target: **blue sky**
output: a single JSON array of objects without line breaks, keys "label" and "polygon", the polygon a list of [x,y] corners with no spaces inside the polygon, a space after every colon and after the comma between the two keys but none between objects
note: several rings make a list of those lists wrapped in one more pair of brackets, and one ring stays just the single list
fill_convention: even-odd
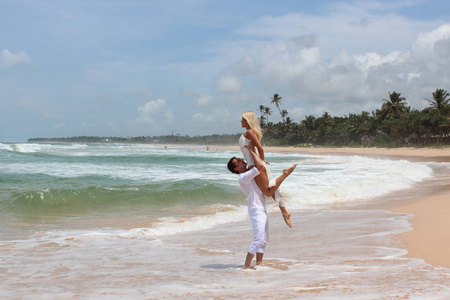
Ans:
[{"label": "blue sky", "polygon": [[268,120],[276,122],[280,120],[275,107],[270,104],[270,97],[277,93],[283,97],[282,106],[296,123],[308,115],[320,116],[326,111],[335,116],[376,110],[392,90],[401,93],[413,108],[422,109],[428,104],[425,100],[438,88],[450,89],[450,2],[413,0],[395,1],[214,1],[192,0],[180,1],[108,0],[75,1],[63,0],[0,0],[0,137],[0,141],[24,141],[32,137],[57,137],[91,135],[106,136],[154,136],[175,133],[189,136],[240,132],[240,114],[247,109],[259,112],[259,105],[271,106],[273,113]]}]

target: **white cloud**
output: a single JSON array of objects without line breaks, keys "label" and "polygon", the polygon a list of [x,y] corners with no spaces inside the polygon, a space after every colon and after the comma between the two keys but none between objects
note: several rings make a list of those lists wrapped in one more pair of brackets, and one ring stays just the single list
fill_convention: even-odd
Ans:
[{"label": "white cloud", "polygon": [[309,37],[312,45],[320,47],[322,55],[326,60],[330,59],[344,47],[348,48],[354,53],[376,52],[382,54],[394,51],[393,47],[401,47],[400,51],[407,45],[411,45],[418,33],[424,30],[430,30],[439,24],[439,20],[422,21],[408,18],[396,13],[395,9],[410,6],[411,3],[398,2],[394,5],[390,5],[386,2],[373,1],[355,2],[350,2],[325,7],[321,15],[297,12],[276,16],[269,16],[255,20],[235,31],[249,39],[263,39],[268,41],[277,42],[287,41],[298,36]]},{"label": "white cloud", "polygon": [[222,77],[218,80],[217,85],[218,89],[223,92],[229,94],[235,94],[240,93],[242,88],[242,84],[240,80],[233,76],[228,75]]},{"label": "white cloud", "polygon": [[316,47],[310,48],[301,48],[297,43],[281,42],[276,42],[269,45],[261,51],[259,76],[272,84],[277,84],[284,83],[301,74],[312,67],[320,63],[321,60],[320,55],[320,49]]},{"label": "white cloud", "polygon": [[229,111],[227,109],[223,108],[218,108],[207,114],[201,113],[196,113],[192,115],[191,119],[196,122],[203,123],[213,123],[214,125],[221,124],[229,124],[230,119],[231,115]]},{"label": "white cloud", "polygon": [[194,113],[196,114],[192,115],[192,120],[196,122],[212,122],[213,120],[213,119],[212,115],[206,115],[202,113]]},{"label": "white cloud", "polygon": [[[402,93],[413,108],[420,108],[424,107],[423,99],[428,96],[437,88],[446,88],[450,79],[448,72],[450,65],[450,23],[439,25],[439,20],[421,21],[404,17],[391,12],[375,0],[369,6],[356,3],[335,7],[336,11],[320,16],[314,16],[295,13],[282,16],[261,18],[236,31],[251,40],[259,38],[266,41],[258,50],[250,54],[244,51],[242,57],[230,66],[235,76],[253,76],[253,90],[260,89],[263,94],[279,93],[285,100],[282,105],[288,110],[291,117],[312,113],[317,114],[326,107],[332,114],[356,112],[360,109],[373,110],[380,107],[382,98],[389,92],[396,91]],[[396,3],[394,8],[412,5]],[[253,101],[255,109],[262,100]],[[252,68],[244,67],[247,60]],[[242,89],[242,93],[249,93],[248,89]]]},{"label": "white cloud", "polygon": [[387,55],[383,56],[377,53],[367,53],[363,55],[355,55],[354,57],[356,64],[356,66],[365,71],[367,71],[371,68],[378,67],[383,64],[398,65],[407,61],[410,57],[410,53],[408,52],[393,51]]},{"label": "white cloud", "polygon": [[157,99],[156,101],[150,101],[146,103],[143,107],[139,107],[137,111],[141,111],[145,113],[151,113],[163,110],[166,106],[165,100],[161,99]]},{"label": "white cloud", "polygon": [[420,33],[418,36],[416,41],[414,45],[414,51],[418,54],[424,54],[426,55],[433,51],[435,44],[439,42],[449,40],[450,38],[450,23],[447,23],[434,30],[430,32]]},{"label": "white cloud", "polygon": [[150,101],[146,103],[142,107],[138,107],[139,116],[136,120],[137,122],[142,123],[168,122],[172,121],[174,117],[173,113],[170,107],[167,106],[164,99],[158,99],[155,101]]},{"label": "white cloud", "polygon": [[15,65],[24,62],[28,62],[31,60],[30,58],[25,52],[21,51],[16,54],[12,53],[7,49],[4,49],[0,54],[0,67],[3,66],[7,67]]},{"label": "white cloud", "polygon": [[289,117],[294,120],[300,120],[304,119],[305,116],[305,112],[303,108],[294,108],[289,110]]}]

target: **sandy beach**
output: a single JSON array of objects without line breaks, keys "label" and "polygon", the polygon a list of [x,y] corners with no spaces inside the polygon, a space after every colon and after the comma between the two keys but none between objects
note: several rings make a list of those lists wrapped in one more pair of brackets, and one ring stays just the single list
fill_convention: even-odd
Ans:
[{"label": "sandy beach", "polygon": [[[409,202],[396,207],[388,208],[393,212],[413,214],[413,231],[399,234],[404,243],[409,256],[423,259],[428,263],[434,266],[450,268],[450,231],[450,181],[448,184],[444,184],[441,189],[431,191],[425,196],[418,196],[409,200]],[[450,148],[368,148],[305,148],[283,147],[265,147],[265,152],[290,153],[326,154],[341,155],[359,155],[375,157],[388,157],[396,159],[405,159],[415,161],[425,161],[450,162]],[[210,146],[209,149],[213,149],[222,150],[227,149],[235,151],[239,151],[239,147],[227,146],[222,147]]]}]

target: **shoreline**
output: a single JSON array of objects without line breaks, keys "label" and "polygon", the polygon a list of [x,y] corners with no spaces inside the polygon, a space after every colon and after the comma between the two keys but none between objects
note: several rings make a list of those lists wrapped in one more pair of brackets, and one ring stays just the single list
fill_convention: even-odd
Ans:
[{"label": "shoreline", "polygon": [[[304,153],[322,155],[328,154],[331,155],[360,155],[374,157],[386,157],[401,158],[416,161],[450,162],[450,147],[440,148],[350,148],[346,147],[328,148],[305,148],[264,146],[265,152],[286,153]],[[211,150],[219,150],[240,151],[239,146],[206,146]]]},{"label": "shoreline", "polygon": [[[428,263],[434,266],[441,267],[450,268],[450,241],[448,238],[450,234],[450,181],[441,188],[428,191],[425,195],[418,195],[404,203],[391,206],[385,209],[397,213],[402,213],[413,214],[412,224],[413,230],[398,235],[405,244],[404,248],[408,251],[408,256],[423,259]],[[283,147],[265,147],[265,152],[286,153],[305,153],[315,155],[359,155],[371,157],[387,157],[393,159],[406,159],[406,160],[427,162],[431,161],[438,162],[450,162],[450,148],[379,148],[305,148]],[[217,150],[240,151],[239,146],[208,146],[210,150]]]}]

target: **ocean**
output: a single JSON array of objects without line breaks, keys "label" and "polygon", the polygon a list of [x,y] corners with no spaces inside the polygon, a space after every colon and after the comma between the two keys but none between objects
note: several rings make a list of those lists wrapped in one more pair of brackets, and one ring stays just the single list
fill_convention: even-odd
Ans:
[{"label": "ocean", "polygon": [[252,240],[252,229],[247,213],[246,200],[237,183],[237,177],[225,168],[230,157],[243,155],[238,152],[223,150],[209,150],[206,146],[129,144],[0,143],[0,299],[267,299],[450,299],[450,269],[427,265],[421,258],[410,258],[396,234],[411,230],[412,215],[395,213],[384,209],[449,182],[450,163],[412,161],[351,155],[324,155],[267,153],[266,157],[275,176],[294,163],[299,165],[281,186],[287,208],[292,212],[293,229],[286,226],[277,207],[271,199],[267,199],[270,228],[270,241],[266,249],[265,264],[253,270],[241,270],[247,249]]}]

